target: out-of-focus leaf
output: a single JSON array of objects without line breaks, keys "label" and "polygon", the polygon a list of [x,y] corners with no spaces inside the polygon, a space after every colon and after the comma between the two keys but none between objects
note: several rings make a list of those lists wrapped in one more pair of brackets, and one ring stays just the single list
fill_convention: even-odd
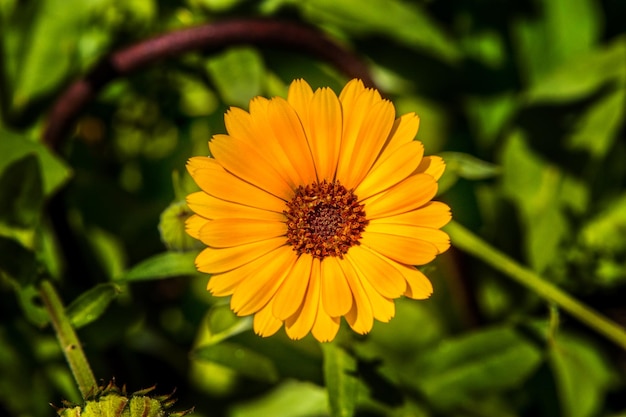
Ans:
[{"label": "out-of-focus leaf", "polygon": [[367,1],[353,0],[336,1],[332,0],[310,0],[296,3],[310,20],[326,25],[334,25],[349,33],[364,34],[372,34],[386,36],[402,44],[426,51],[447,62],[455,62],[460,58],[460,54],[455,43],[451,40],[435,21],[416,4],[395,0],[371,0]]},{"label": "out-of-focus leaf", "polygon": [[[589,151],[592,156],[598,159],[604,157],[611,148],[618,133],[623,124],[626,106],[626,67],[624,70],[624,81],[621,86],[593,104],[591,108],[587,110],[577,124],[572,134],[567,140],[570,149],[575,150],[581,149]],[[623,57],[626,59],[626,49]]]},{"label": "out-of-focus leaf", "polygon": [[264,73],[265,71],[263,62],[261,56],[256,50],[246,47],[233,48],[217,56],[212,57],[207,63],[206,67],[225,103],[242,107],[247,108],[251,99],[256,96],[262,93]]},{"label": "out-of-focus leaf", "polygon": [[[518,64],[524,70],[526,78],[532,85],[551,71],[563,64],[587,52],[594,46],[600,35],[601,25],[601,17],[598,3],[592,0],[541,0],[536,3],[538,13],[527,20],[518,19],[513,26],[514,38],[517,42]],[[574,21],[576,26],[574,31],[572,26]]]},{"label": "out-of-focus leaf", "polygon": [[118,282],[141,281],[170,278],[172,277],[196,274],[196,270],[194,262],[197,253],[191,253],[187,252],[183,253],[167,252],[152,256],[134,267],[115,280]]},{"label": "out-of-focus leaf", "polygon": [[502,132],[503,128],[510,119],[517,107],[517,100],[511,92],[491,97],[475,96],[470,97],[465,100],[465,110],[469,115],[468,121],[480,145],[487,149],[493,145],[495,141]]},{"label": "out-of-focus leaf", "polygon": [[0,236],[0,271],[8,275],[20,285],[26,285],[33,282],[37,271],[37,263],[34,253],[28,250],[14,240]]},{"label": "out-of-focus leaf", "polygon": [[87,230],[87,236],[94,249],[95,255],[100,262],[103,268],[106,272],[109,279],[113,279],[123,274],[126,261],[125,257],[125,253],[120,241],[112,234],[102,229],[94,227]]},{"label": "out-of-focus leaf", "polygon": [[539,102],[560,102],[577,99],[587,96],[599,89],[601,86],[610,82],[623,83],[626,79],[626,69],[623,64],[626,54],[626,36],[621,36],[606,46],[595,49],[584,55],[571,60],[556,68],[544,77],[529,90],[525,97],[528,104]]},{"label": "out-of-focus leaf", "polygon": [[252,330],[252,322],[251,317],[239,317],[234,314],[227,304],[219,304],[211,307],[207,315],[207,327],[208,333],[203,340],[206,343],[215,344],[223,340],[248,330]]},{"label": "out-of-focus leaf", "polygon": [[0,127],[0,159],[0,172],[4,171],[8,166],[17,160],[31,154],[35,154],[40,165],[41,171],[46,174],[42,177],[44,195],[48,196],[55,192],[63,183],[69,179],[71,172],[69,168],[57,157],[50,152],[44,145],[32,141],[25,137],[6,130]]},{"label": "out-of-focus leaf", "polygon": [[22,228],[34,227],[38,223],[43,203],[43,195],[41,174],[39,164],[35,155],[30,154],[14,162],[9,166],[5,168],[0,177],[0,222],[10,226]]},{"label": "out-of-focus leaf", "polygon": [[615,253],[626,250],[626,241],[624,238],[624,230],[626,230],[626,193],[615,199],[611,200],[611,204],[601,211],[588,222],[582,229],[580,235],[581,240],[584,246],[599,252],[611,253]]},{"label": "out-of-focus leaf", "polygon": [[460,177],[471,180],[480,180],[495,177],[500,173],[500,169],[497,165],[487,162],[468,154],[460,152],[442,152],[440,155],[446,163],[446,170],[450,170]]},{"label": "out-of-focus leaf", "polygon": [[41,305],[41,301],[39,297],[39,290],[33,285],[26,285],[18,289],[18,300],[24,314],[28,321],[34,325],[40,327],[42,327],[49,322],[49,315],[45,308]]},{"label": "out-of-focus leaf", "polygon": [[324,377],[326,386],[328,393],[331,416],[336,417],[350,417],[354,414],[357,397],[358,387],[358,380],[354,374],[356,370],[356,362],[354,358],[344,350],[335,344],[329,343],[322,345],[322,349],[324,357]]},{"label": "out-of-focus leaf", "polygon": [[581,338],[565,334],[559,334],[550,348],[549,361],[554,372],[558,389],[562,411],[562,415],[570,417],[587,417],[596,416],[607,390],[615,380],[614,369],[613,365],[608,363],[598,347]]},{"label": "out-of-focus leaf", "polygon": [[541,362],[542,355],[536,347],[510,328],[492,328],[445,341],[420,355],[412,365],[408,363],[402,376],[407,383],[419,389],[439,410],[452,409],[463,402],[470,401],[478,396],[491,394],[508,390],[521,385],[535,370]]},{"label": "out-of-focus leaf", "polygon": [[328,415],[327,395],[324,389],[316,385],[304,382],[289,381],[282,384],[267,395],[261,398],[248,402],[244,403],[235,404],[232,410],[231,417],[314,417]]},{"label": "out-of-focus leaf", "polygon": [[194,350],[192,354],[195,359],[212,362],[225,366],[248,378],[264,381],[275,382],[278,378],[278,373],[275,366],[271,360],[265,356],[245,347],[233,343],[225,342],[216,344],[201,346]]},{"label": "out-of-focus leaf", "polygon": [[100,284],[88,290],[75,299],[67,308],[67,314],[71,322],[75,328],[80,328],[98,319],[105,311],[108,306],[119,293],[119,288],[114,284],[107,283]]}]

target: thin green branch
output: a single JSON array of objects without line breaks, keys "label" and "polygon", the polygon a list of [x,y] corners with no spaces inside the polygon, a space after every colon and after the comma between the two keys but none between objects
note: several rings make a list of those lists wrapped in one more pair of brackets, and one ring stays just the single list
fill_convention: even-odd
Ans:
[{"label": "thin green branch", "polygon": [[453,221],[446,228],[454,246],[480,259],[534,292],[541,297],[554,303],[565,311],[626,350],[626,329],[602,315],[544,279],[534,272],[520,265],[508,256],[494,248],[467,229],[458,223]]},{"label": "thin green branch", "polygon": [[41,284],[40,289],[40,293],[45,307],[50,317],[51,321],[64,354],[73,374],[83,398],[86,399],[91,395],[95,393],[97,388],[97,383],[75,331],[69,319],[65,313],[65,309],[60,298],[52,284],[45,279]]}]

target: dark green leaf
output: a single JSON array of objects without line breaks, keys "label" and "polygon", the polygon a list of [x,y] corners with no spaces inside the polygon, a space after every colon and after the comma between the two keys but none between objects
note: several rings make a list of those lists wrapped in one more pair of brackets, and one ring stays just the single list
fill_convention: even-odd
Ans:
[{"label": "dark green leaf", "polygon": [[187,252],[183,253],[171,252],[160,253],[147,259],[134,267],[115,281],[121,282],[153,280],[162,279],[186,275],[191,275],[197,272],[195,267],[194,260],[197,255],[195,252],[191,253]]},{"label": "dark green leaf", "polygon": [[50,152],[51,151],[42,144],[29,140],[27,137],[13,133],[4,129],[0,126],[0,159],[0,172],[3,172],[10,164],[31,154],[36,155],[38,161],[42,172],[45,174],[42,179],[43,183],[43,191],[45,196],[49,196],[53,193],[69,179],[71,172],[69,168],[56,156]]},{"label": "dark green leaf", "polygon": [[330,409],[332,417],[350,417],[354,415],[358,389],[358,380],[354,374],[356,370],[356,362],[354,358],[344,350],[335,344],[329,343],[321,345],[324,357],[324,374],[325,384],[328,391]]},{"label": "dark green leaf", "polygon": [[37,271],[37,266],[35,254],[25,248],[16,241],[0,236],[0,271],[7,274],[19,284],[24,286],[33,282]]},{"label": "dark green leaf", "polygon": [[501,392],[520,386],[535,370],[542,360],[541,351],[510,328],[495,328],[481,331],[454,339],[449,339],[421,355],[413,365],[407,364],[403,377],[408,378],[407,383],[418,388],[433,404],[442,409],[450,409],[477,396]]},{"label": "dark green leaf", "polygon": [[252,350],[236,344],[227,342],[223,342],[214,345],[202,346],[197,349],[192,353],[194,358],[199,360],[213,362],[231,369],[244,376],[253,379],[271,382],[275,382],[278,378],[278,373],[276,367],[270,359]]},{"label": "dark green leaf", "polygon": [[75,299],[67,308],[67,314],[72,324],[76,328],[80,328],[96,320],[103,314],[110,303],[119,293],[119,289],[115,284],[107,283],[98,285],[85,292]]},{"label": "dark green leaf", "polygon": [[43,195],[41,174],[39,164],[35,155],[30,154],[14,162],[5,169],[0,177],[0,222],[13,227],[26,228],[34,227],[38,222],[43,203]]}]

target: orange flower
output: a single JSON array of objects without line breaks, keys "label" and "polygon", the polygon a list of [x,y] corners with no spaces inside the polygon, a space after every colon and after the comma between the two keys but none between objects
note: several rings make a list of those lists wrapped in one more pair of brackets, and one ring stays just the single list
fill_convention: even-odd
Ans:
[{"label": "orange flower", "polygon": [[188,233],[208,246],[195,259],[198,270],[212,275],[207,288],[214,296],[231,296],[231,309],[240,316],[254,314],[254,331],[261,336],[273,335],[284,324],[289,338],[299,339],[311,332],[318,341],[330,341],[336,336],[342,316],[354,331],[363,334],[371,330],[374,319],[387,323],[395,314],[394,299],[403,295],[415,299],[428,298],[432,292],[432,284],[414,265],[424,265],[449,248],[449,236],[439,229],[451,219],[449,206],[432,200],[437,190],[437,182],[446,167],[438,156],[423,157],[423,143],[414,140],[420,119],[413,113],[396,118],[394,106],[375,90],[365,88],[360,80],[349,81],[338,98],[328,87],[313,91],[304,80],[295,80],[290,87],[287,99],[257,97],[251,101],[249,112],[233,107],[224,115],[228,135],[216,135],[208,144],[213,157],[192,157],[188,163],[188,171],[202,190],[188,196],[187,202],[194,214],[187,222]]}]

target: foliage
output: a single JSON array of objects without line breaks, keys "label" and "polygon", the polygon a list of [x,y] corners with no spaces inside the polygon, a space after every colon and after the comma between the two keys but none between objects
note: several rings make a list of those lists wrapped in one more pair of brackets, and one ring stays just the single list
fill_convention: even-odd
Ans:
[{"label": "foliage", "polygon": [[204,153],[210,135],[224,132],[222,114],[231,105],[244,107],[254,95],[284,95],[289,81],[300,76],[315,86],[329,85],[338,90],[346,75],[308,55],[265,47],[240,46],[217,52],[194,52],[177,56],[110,83],[82,112],[73,132],[56,154],[41,141],[49,109],[70,81],[82,76],[109,52],[155,34],[204,23],[243,17],[275,17],[313,26],[364,58],[378,86],[394,101],[399,113],[416,112],[421,118],[419,137],[429,154],[440,153],[449,163],[439,191],[458,221],[480,234],[487,241],[584,302],[624,325],[626,282],[626,164],[626,5],[621,0],[425,1],[391,0],[263,0],[258,2],[239,0],[2,0],[0,4],[0,403],[0,414],[40,417],[54,413],[48,404],[82,401],[36,294],[39,278],[54,280],[98,379],[123,381],[131,392],[158,383],[160,393],[176,389],[181,407],[206,416],[495,416],[531,415],[581,417],[626,415],[624,351],[483,263],[452,250],[430,267],[436,293],[427,301],[399,300],[393,321],[377,325],[363,338],[342,330],[336,343],[321,346],[311,338],[294,342],[282,334],[266,339],[253,335],[249,319],[235,317],[225,305],[205,292],[207,277],[194,272],[195,249],[172,230],[176,244],[161,241],[159,226],[161,212],[184,213],[179,202],[193,187],[183,168],[187,157]]}]

